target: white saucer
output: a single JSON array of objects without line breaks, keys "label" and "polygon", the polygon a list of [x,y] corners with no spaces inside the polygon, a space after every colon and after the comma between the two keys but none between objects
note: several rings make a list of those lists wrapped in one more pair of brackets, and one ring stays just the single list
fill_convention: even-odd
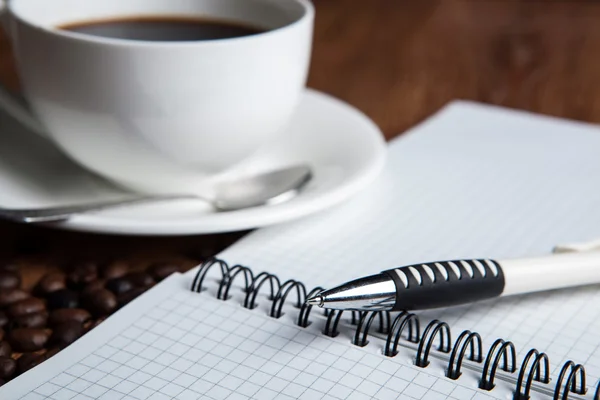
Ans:
[{"label": "white saucer", "polygon": [[[199,201],[181,201],[133,207],[77,216],[66,222],[50,225],[57,228],[94,232],[146,235],[172,235],[214,233],[254,228],[291,220],[328,208],[352,196],[375,178],[383,168],[386,152],[385,140],[376,125],[358,110],[330,96],[307,89],[296,114],[286,133],[245,166],[259,170],[270,167],[305,162],[313,168],[314,178],[298,196],[286,203],[230,212],[216,212]],[[55,206],[114,198],[126,192],[89,173],[73,163],[46,141],[23,129],[3,114],[0,118],[0,207],[17,208]]]}]

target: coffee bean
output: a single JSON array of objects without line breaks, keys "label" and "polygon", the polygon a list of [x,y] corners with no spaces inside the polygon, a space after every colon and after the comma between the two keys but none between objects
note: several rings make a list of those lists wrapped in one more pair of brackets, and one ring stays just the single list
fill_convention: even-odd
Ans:
[{"label": "coffee bean", "polygon": [[79,295],[75,292],[71,290],[67,289],[63,289],[52,292],[48,295],[47,300],[47,306],[49,309],[72,308],[77,308],[79,305]]},{"label": "coffee bean", "polygon": [[45,353],[39,352],[34,352],[32,353],[25,353],[20,356],[17,360],[17,374],[21,374],[38,365],[43,362],[46,358]]},{"label": "coffee bean", "polygon": [[87,310],[74,308],[68,309],[58,309],[51,312],[49,318],[49,323],[54,326],[67,322],[74,321],[82,324],[86,322],[91,319],[91,314]]},{"label": "coffee bean", "polygon": [[4,379],[8,379],[12,377],[16,371],[17,367],[15,360],[9,357],[0,357],[0,378]]},{"label": "coffee bean", "polygon": [[21,283],[21,278],[18,272],[11,271],[5,270],[0,270],[0,290],[15,289],[19,287]]},{"label": "coffee bean", "polygon": [[105,280],[102,279],[100,280],[93,281],[86,285],[84,289],[81,292],[81,296],[84,297],[97,290],[102,289],[104,288],[106,283]]},{"label": "coffee bean", "polygon": [[5,330],[2,328],[0,328],[0,340],[1,342],[4,338],[5,334]]},{"label": "coffee bean", "polygon": [[16,302],[9,306],[8,310],[8,314],[14,318],[17,318],[24,315],[33,313],[37,313],[45,310],[46,306],[45,302],[43,300],[33,297],[31,297],[26,299]]},{"label": "coffee bean", "polygon": [[1,341],[0,344],[0,356],[4,356],[7,357],[11,356],[12,352],[12,348],[8,342],[9,341]]},{"label": "coffee bean", "polygon": [[0,290],[0,308],[4,308],[14,303],[27,298],[31,296],[28,293],[22,290],[18,289],[11,289],[7,290]]},{"label": "coffee bean", "polygon": [[16,318],[11,321],[11,326],[14,328],[43,328],[46,326],[48,318],[48,313],[46,310],[35,313],[26,314]]},{"label": "coffee bean", "polygon": [[31,328],[19,328],[11,331],[9,335],[9,341],[14,350],[21,352],[26,352],[39,350],[43,348],[49,339],[50,334],[50,330]]},{"label": "coffee bean", "polygon": [[123,277],[129,271],[129,266],[125,262],[121,261],[115,261],[117,262],[112,262],[101,268],[101,276],[108,280]]},{"label": "coffee bean", "polygon": [[93,321],[90,323],[85,324],[84,328],[87,333],[89,331],[101,324],[107,317],[99,317],[97,320]]},{"label": "coffee bean", "polygon": [[0,263],[0,270],[6,271],[17,272],[19,269],[18,265],[14,263],[10,263],[10,262],[8,263]]},{"label": "coffee bean", "polygon": [[148,272],[156,281],[160,282],[167,277],[172,274],[179,271],[179,266],[173,263],[157,263],[148,267]]},{"label": "coffee bean", "polygon": [[129,279],[125,278],[116,278],[114,279],[108,280],[106,284],[106,288],[112,292],[117,295],[127,292],[134,288],[133,283]]},{"label": "coffee bean", "polygon": [[49,342],[51,345],[63,348],[67,346],[72,343],[80,337],[81,337],[84,332],[83,325],[75,321],[70,321],[56,326],[51,335]]},{"label": "coffee bean", "polygon": [[76,265],[72,267],[67,275],[67,281],[70,287],[77,289],[80,289],[84,287],[89,283],[97,279],[97,268],[96,264],[90,263],[82,263]]},{"label": "coffee bean", "polygon": [[125,274],[125,278],[126,278],[132,282],[134,286],[139,287],[148,287],[155,283],[154,282],[153,278],[148,273],[142,272],[134,272],[126,275]]},{"label": "coffee bean", "polygon": [[60,272],[53,272],[45,275],[39,281],[34,289],[34,293],[41,296],[45,296],[48,294],[58,290],[65,289],[66,287],[66,277],[64,273]]},{"label": "coffee bean", "polygon": [[7,383],[7,381],[3,379],[0,379],[0,387]]},{"label": "coffee bean", "polygon": [[90,311],[97,316],[107,315],[114,311],[117,306],[117,300],[115,295],[110,291],[106,289],[101,289],[87,295],[84,300],[84,303]]},{"label": "coffee bean", "polygon": [[0,328],[6,326],[9,321],[7,316],[6,315],[4,311],[0,311]]},{"label": "coffee bean", "polygon": [[146,291],[146,289],[144,288],[135,288],[125,293],[120,294],[118,297],[118,302],[120,307],[121,307],[127,304],[133,300]]}]

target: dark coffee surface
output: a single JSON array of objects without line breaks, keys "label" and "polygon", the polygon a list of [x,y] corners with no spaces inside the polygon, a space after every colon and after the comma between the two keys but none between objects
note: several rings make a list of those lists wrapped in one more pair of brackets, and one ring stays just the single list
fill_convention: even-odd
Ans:
[{"label": "dark coffee surface", "polygon": [[253,26],[235,22],[212,19],[201,19],[170,17],[139,17],[137,18],[126,18],[72,23],[59,26],[60,29],[95,36],[120,39],[150,41],[200,41],[241,37],[260,33],[265,30]]}]

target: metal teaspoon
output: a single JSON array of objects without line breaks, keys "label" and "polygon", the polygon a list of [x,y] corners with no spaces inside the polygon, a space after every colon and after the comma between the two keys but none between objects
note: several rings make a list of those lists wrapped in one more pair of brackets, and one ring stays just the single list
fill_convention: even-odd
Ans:
[{"label": "metal teaspoon", "polygon": [[12,209],[0,208],[0,218],[23,223],[35,223],[64,221],[77,214],[86,213],[137,204],[187,199],[196,199],[209,203],[218,211],[230,211],[253,207],[280,203],[295,197],[302,188],[312,177],[311,169],[304,164],[217,183],[214,188],[214,197],[209,199],[194,195],[143,195],[120,200],[91,203],[79,205],[31,209]]}]

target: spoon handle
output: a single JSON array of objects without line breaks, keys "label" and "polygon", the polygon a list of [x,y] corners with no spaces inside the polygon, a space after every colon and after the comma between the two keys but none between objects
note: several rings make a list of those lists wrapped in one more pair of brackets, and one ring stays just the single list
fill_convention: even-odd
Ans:
[{"label": "spoon handle", "polygon": [[191,195],[161,195],[159,196],[141,196],[118,200],[84,204],[78,205],[53,207],[32,209],[12,209],[0,208],[0,218],[23,223],[32,223],[55,222],[65,221],[74,215],[131,205],[181,199],[197,199],[201,200],[201,198]]}]

